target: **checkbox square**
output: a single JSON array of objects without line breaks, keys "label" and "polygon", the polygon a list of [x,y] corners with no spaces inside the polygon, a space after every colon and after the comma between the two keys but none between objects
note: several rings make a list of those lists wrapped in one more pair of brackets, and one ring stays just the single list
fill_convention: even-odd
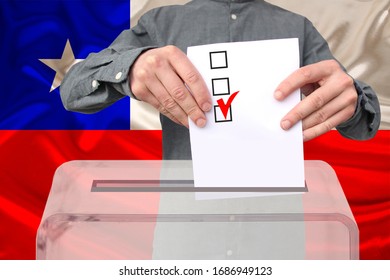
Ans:
[{"label": "checkbox square", "polygon": [[224,95],[230,95],[230,91],[229,78],[215,78],[217,79],[212,79],[212,88],[213,96]]},{"label": "checkbox square", "polygon": [[228,112],[226,119],[224,116],[221,111],[219,106],[217,105],[215,105],[214,108],[214,113],[215,121],[216,123],[225,122],[232,122],[232,109],[230,105]]},{"label": "checkbox square", "polygon": [[211,69],[217,69],[224,68],[228,68],[227,51],[219,51],[215,52],[210,52],[210,65]]}]

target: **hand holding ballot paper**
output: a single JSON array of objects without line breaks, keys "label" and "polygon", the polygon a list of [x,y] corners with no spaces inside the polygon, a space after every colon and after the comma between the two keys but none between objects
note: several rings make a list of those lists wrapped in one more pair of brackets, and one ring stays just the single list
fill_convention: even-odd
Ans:
[{"label": "hand holding ballot paper", "polygon": [[[205,118],[204,113],[212,109],[210,104],[208,92],[203,79],[199,75],[198,71],[188,60],[184,53],[174,46],[168,46],[147,51],[142,54],[134,64],[130,73],[130,86],[134,95],[139,99],[149,103],[169,118],[177,123],[188,126],[187,115],[200,127],[205,126]],[[299,104],[281,120],[281,127],[287,130],[303,119],[303,130],[304,140],[310,140],[330,130],[351,117],[355,111],[357,99],[357,95],[352,78],[345,73],[336,61],[329,60],[303,67],[297,71],[288,73],[280,80],[280,84],[273,91],[276,99],[282,101],[297,89],[302,88],[304,94],[308,96],[314,94]]]},{"label": "hand holding ballot paper", "polygon": [[[284,77],[280,77],[280,84],[273,90],[275,99],[282,101],[300,87],[307,98],[297,105],[280,120],[282,129],[288,130],[298,122],[303,120],[303,139],[306,141],[321,135],[352,117],[355,111],[358,96],[351,77],[347,75],[336,61],[329,60],[316,63],[299,69],[294,72],[286,73]],[[210,110],[209,98],[203,80],[199,76],[198,72],[188,61],[180,50],[171,46],[152,50],[153,54],[145,52],[133,66],[131,84],[134,93],[138,98],[151,104],[175,122],[188,126],[186,114],[201,128],[206,124],[203,113]],[[166,88],[163,93],[153,94],[149,88]],[[145,76],[145,69],[149,69],[146,65],[157,66],[154,71]],[[137,88],[144,88],[144,91],[137,92]],[[246,53],[244,48],[240,54]],[[183,80],[186,85],[179,83]],[[165,73],[172,73],[171,77]],[[245,66],[240,72],[245,71]],[[267,78],[266,73],[261,73]],[[137,68],[143,69],[137,72]]]},{"label": "hand holding ballot paper", "polygon": [[195,187],[252,187],[258,190],[275,191],[303,191],[305,186],[304,177],[302,131],[300,122],[286,132],[280,126],[280,121],[300,100],[299,89],[293,93],[282,102],[275,100],[273,94],[280,81],[294,71],[299,68],[299,48],[297,39],[272,40],[217,44],[192,47],[188,48],[188,56],[202,76],[212,96],[213,110],[206,113],[207,123],[205,127],[200,128],[190,121],[190,135],[194,174]]}]

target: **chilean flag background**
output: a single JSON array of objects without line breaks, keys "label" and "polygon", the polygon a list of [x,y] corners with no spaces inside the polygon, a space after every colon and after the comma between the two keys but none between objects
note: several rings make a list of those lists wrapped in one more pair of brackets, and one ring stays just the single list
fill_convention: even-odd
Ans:
[{"label": "chilean flag background", "polygon": [[[89,115],[67,112],[62,106],[58,88],[50,92],[56,72],[39,59],[60,59],[68,39],[76,59],[83,59],[91,52],[96,52],[106,47],[118,36],[121,31],[130,27],[130,0],[32,0],[0,1],[0,64],[0,219],[0,259],[35,259],[36,234],[50,189],[55,170],[65,162],[73,160],[138,160],[161,159],[161,130],[131,130],[130,113],[130,101],[128,97],[97,114]],[[360,259],[390,259],[390,135],[388,130],[381,130],[374,139],[367,141],[354,141],[342,138],[335,130],[305,144],[305,159],[323,160],[330,164],[336,171],[360,230]]]}]

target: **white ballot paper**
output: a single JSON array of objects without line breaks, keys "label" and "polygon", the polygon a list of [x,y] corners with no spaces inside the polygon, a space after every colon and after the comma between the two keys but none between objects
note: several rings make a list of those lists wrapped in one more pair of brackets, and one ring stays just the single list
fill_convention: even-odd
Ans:
[{"label": "white ballot paper", "polygon": [[[278,84],[299,67],[299,47],[297,38],[285,39],[217,44],[189,47],[187,51],[187,55],[204,79],[212,96],[213,109],[206,114],[208,124],[203,128],[199,128],[190,120],[190,136],[195,188],[219,188],[227,193],[234,188],[234,192],[227,195],[220,195],[206,192],[196,194],[199,199],[231,197],[242,197],[237,188],[248,191],[250,187],[256,192],[281,192],[300,192],[305,191],[302,127],[300,122],[288,131],[281,130],[280,121],[300,100],[299,89],[283,101],[278,101],[272,96]],[[253,192],[243,196],[254,196]]]}]

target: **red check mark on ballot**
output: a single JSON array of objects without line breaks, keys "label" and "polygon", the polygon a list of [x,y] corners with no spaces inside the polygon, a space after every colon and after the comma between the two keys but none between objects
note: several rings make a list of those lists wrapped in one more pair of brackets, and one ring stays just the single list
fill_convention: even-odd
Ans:
[{"label": "red check mark on ballot", "polygon": [[237,92],[233,93],[228,99],[226,103],[224,102],[222,98],[218,99],[217,102],[224,117],[226,119],[228,112],[232,102],[239,92],[238,90]]}]

